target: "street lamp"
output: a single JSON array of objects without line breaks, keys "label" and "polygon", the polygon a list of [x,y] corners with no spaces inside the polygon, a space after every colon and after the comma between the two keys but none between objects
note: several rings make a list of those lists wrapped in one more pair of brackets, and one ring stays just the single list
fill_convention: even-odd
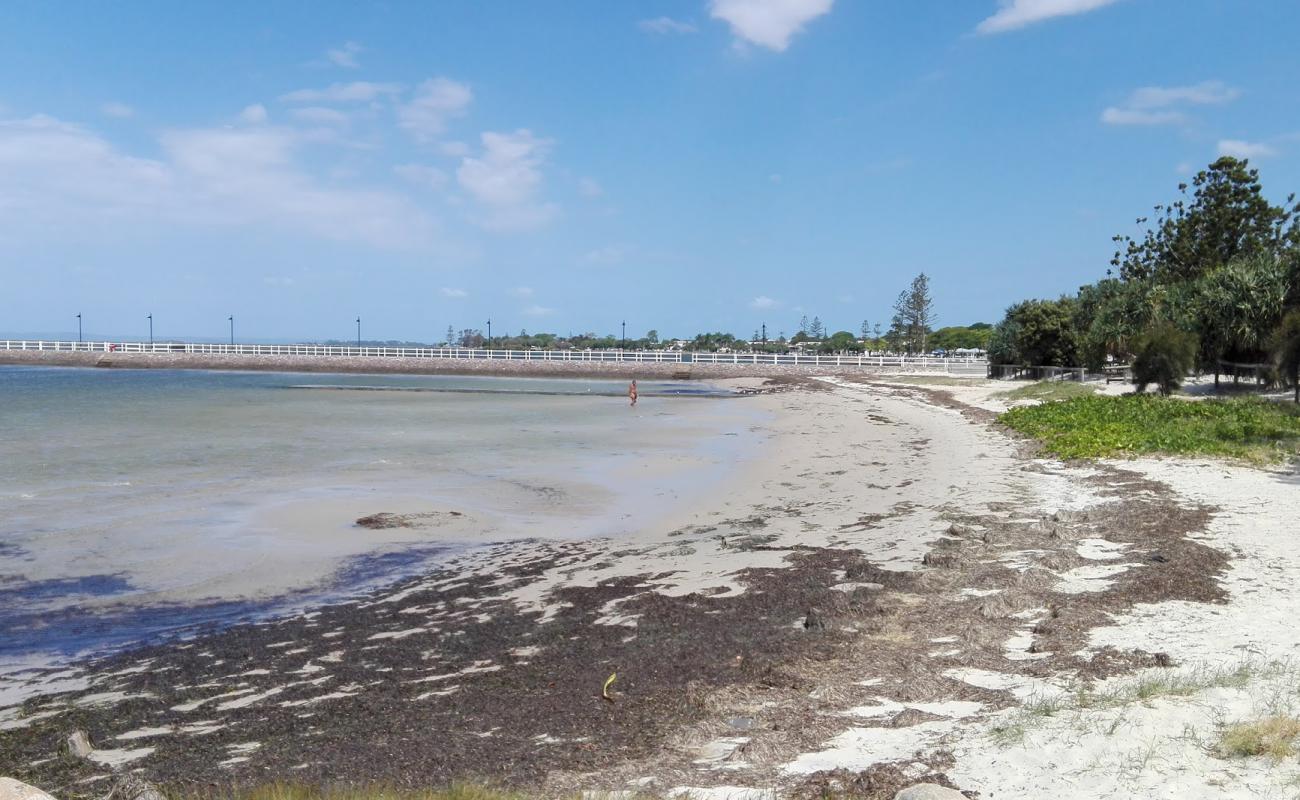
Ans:
[{"label": "street lamp", "polygon": [[490,350],[492,345],[491,322],[490,318],[486,321],[487,331],[487,349]]},{"label": "street lamp", "polygon": [[79,343],[83,341],[82,332],[82,313],[77,313],[76,317],[78,321],[78,341]]},{"label": "street lamp", "polygon": [[234,318],[232,314],[228,319],[230,324],[230,343],[233,347],[234,343]]},{"label": "street lamp", "polygon": [[356,320],[357,330],[357,346],[360,350],[361,346],[361,320],[359,315]]},{"label": "street lamp", "polygon": [[149,322],[149,342],[152,347],[153,341],[153,321],[152,314],[148,314],[147,318]]},{"label": "street lamp", "polygon": [[621,327],[622,325],[621,349],[626,351],[626,322],[622,320]]}]

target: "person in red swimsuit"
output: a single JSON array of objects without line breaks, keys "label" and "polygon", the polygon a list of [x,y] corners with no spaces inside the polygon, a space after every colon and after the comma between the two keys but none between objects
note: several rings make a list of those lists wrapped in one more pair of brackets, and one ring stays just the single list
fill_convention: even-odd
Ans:
[{"label": "person in red swimsuit", "polygon": [[636,379],[633,379],[630,384],[628,390],[628,394],[630,401],[630,406],[636,406],[638,395]]}]

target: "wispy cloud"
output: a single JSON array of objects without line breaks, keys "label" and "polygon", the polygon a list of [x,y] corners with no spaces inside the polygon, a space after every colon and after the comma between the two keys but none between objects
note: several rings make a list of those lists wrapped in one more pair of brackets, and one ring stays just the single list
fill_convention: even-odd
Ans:
[{"label": "wispy cloud", "polygon": [[580,194],[585,197],[592,198],[600,197],[605,193],[600,183],[593,179],[588,177],[582,177],[578,183],[578,189]]},{"label": "wispy cloud", "polygon": [[383,97],[389,97],[399,94],[402,90],[401,84],[392,83],[382,83],[363,81],[355,81],[344,83],[335,83],[327,87],[318,89],[300,89],[281,95],[280,100],[287,103],[339,103],[370,102]]},{"label": "wispy cloud", "polygon": [[413,163],[409,163],[394,166],[394,173],[417,186],[428,189],[441,189],[446,185],[449,179],[447,173],[435,167]]},{"label": "wispy cloud", "polygon": [[1218,154],[1225,156],[1230,156],[1242,159],[1258,159],[1278,155],[1276,148],[1266,143],[1232,139],[1226,139],[1218,142]]},{"label": "wispy cloud", "polygon": [[135,114],[134,109],[129,105],[119,102],[106,102],[101,107],[101,112],[107,116],[117,118],[130,118]]},{"label": "wispy cloud", "polygon": [[558,207],[540,198],[543,176],[542,170],[552,146],[552,141],[536,136],[526,128],[508,133],[486,132],[481,135],[482,153],[476,157],[464,157],[456,174],[458,183],[479,205],[478,223],[485,229],[502,232],[515,232],[537,229],[549,223],[558,213]]},{"label": "wispy cloud", "polygon": [[1117,107],[1108,107],[1102,111],[1101,120],[1104,124],[1120,126],[1150,126],[1172,124],[1178,124],[1186,121],[1186,115],[1180,111],[1162,110],[1148,110]]},{"label": "wispy cloud", "polygon": [[265,107],[261,104],[253,104],[244,108],[239,115],[240,120],[246,123],[255,125],[267,123],[268,118],[268,113]]},{"label": "wispy cloud", "polygon": [[296,108],[289,111],[290,116],[297,121],[314,125],[345,126],[351,121],[347,114],[336,109],[318,106],[310,106],[301,108]]},{"label": "wispy cloud", "polygon": [[523,309],[523,313],[528,316],[537,317],[541,317],[553,315],[557,309],[534,304]]},{"label": "wispy cloud", "polygon": [[525,286],[518,286],[510,290],[511,294],[518,297],[529,297],[533,295],[534,291],[532,288]]},{"label": "wispy cloud", "polygon": [[779,302],[768,296],[759,296],[751,300],[749,304],[750,308],[757,310],[768,310],[776,308],[780,305]]},{"label": "wispy cloud", "polygon": [[982,34],[995,34],[1016,30],[1057,17],[1072,16],[1087,13],[1116,3],[1119,0],[1000,0],[1001,7],[996,13],[979,23],[975,32]]},{"label": "wispy cloud", "polygon": [[737,40],[781,52],[787,49],[793,36],[802,31],[809,22],[830,12],[835,0],[710,0],[710,14],[712,18],[726,21]]},{"label": "wispy cloud", "polygon": [[645,19],[638,22],[638,27],[645,32],[656,34],[692,34],[698,31],[695,25],[688,22],[678,21],[666,16],[662,16],[654,19]]},{"label": "wispy cloud", "polygon": [[398,113],[400,125],[419,141],[430,141],[445,130],[449,119],[463,115],[472,101],[473,93],[467,85],[442,77],[427,79],[417,87],[409,101],[401,106]]},{"label": "wispy cloud", "polygon": [[114,232],[129,224],[139,227],[158,225],[269,227],[321,239],[358,242],[385,248],[425,246],[434,241],[435,221],[400,195],[369,188],[339,186],[317,180],[296,158],[300,141],[293,131],[269,126],[172,129],[159,136],[160,158],[141,158],[129,155],[92,131],[44,115],[0,122],[0,206],[7,209],[0,226],[19,235],[34,223]]},{"label": "wispy cloud", "polygon": [[360,66],[356,57],[365,49],[355,42],[347,41],[340,47],[327,50],[326,56],[328,61],[339,67],[355,69]]},{"label": "wispy cloud", "polygon": [[444,296],[450,298],[464,298],[468,296],[468,292],[459,288],[442,287],[440,293]]},{"label": "wispy cloud", "polygon": [[585,253],[582,259],[584,263],[598,265],[613,265],[622,262],[626,256],[626,252],[625,248],[617,246],[606,246],[589,251]]},{"label": "wispy cloud", "polygon": [[1180,124],[1188,120],[1184,108],[1191,106],[1225,104],[1240,97],[1241,91],[1218,80],[1191,85],[1171,87],[1150,86],[1137,89],[1120,105],[1106,108],[1101,114],[1101,122],[1112,125],[1153,125]]}]

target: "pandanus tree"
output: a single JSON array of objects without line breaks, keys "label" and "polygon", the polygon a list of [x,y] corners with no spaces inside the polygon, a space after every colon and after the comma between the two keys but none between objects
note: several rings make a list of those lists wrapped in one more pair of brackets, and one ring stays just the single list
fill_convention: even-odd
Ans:
[{"label": "pandanus tree", "polygon": [[1287,376],[1295,390],[1294,398],[1296,403],[1300,403],[1300,309],[1294,309],[1285,316],[1274,336],[1274,355],[1279,373]]}]

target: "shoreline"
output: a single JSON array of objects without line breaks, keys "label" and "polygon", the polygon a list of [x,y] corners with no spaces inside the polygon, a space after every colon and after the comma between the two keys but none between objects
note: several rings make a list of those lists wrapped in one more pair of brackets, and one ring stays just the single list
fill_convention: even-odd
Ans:
[{"label": "shoreline", "polygon": [[[757,427],[771,457],[735,478],[726,500],[628,539],[516,543],[352,603],[120,656],[95,666],[93,684],[67,696],[39,698],[0,719],[0,747],[20,779],[92,795],[113,778],[108,763],[178,788],[257,783],[272,778],[420,787],[479,777],[551,796],[632,789],[702,798],[813,797],[830,790],[879,799],[922,779],[999,796],[1052,790],[1079,797],[1179,797],[1180,788],[1220,786],[1210,755],[1182,765],[1192,775],[1162,791],[1160,777],[1086,768],[1086,757],[1107,764],[1142,745],[1115,734],[1079,753],[1071,729],[1031,731],[1022,744],[999,744],[996,735],[1041,697],[1070,696],[1068,686],[1121,686],[1137,677],[1195,670],[1208,652],[1234,653],[1233,633],[1220,631],[1218,645],[1187,648],[1186,638],[1243,602],[1231,618],[1257,645],[1270,635],[1252,628],[1249,596],[1216,530],[1242,523],[1214,506],[1219,483],[1261,492],[1270,476],[1225,465],[1190,498],[1185,495],[1197,469],[1168,462],[1065,464],[1032,456],[1023,443],[987,425],[992,413],[963,403],[959,391],[838,379],[756,399],[774,409],[773,421]],[[70,724],[82,725],[103,755],[100,761],[49,761]],[[1269,781],[1257,770],[1207,797],[1243,798]],[[1264,547],[1277,523],[1253,508],[1251,547]],[[1274,602],[1300,566],[1288,563],[1269,586]],[[1175,723],[1171,700],[1136,713]],[[1159,628],[1167,607],[1181,615],[1177,633]],[[600,700],[601,683],[616,672],[613,704]],[[1057,761],[1077,763],[1078,772],[1058,775]],[[1271,614],[1266,625],[1286,625],[1285,614]]]},{"label": "shoreline", "polygon": [[[873,374],[878,371],[869,366],[834,369],[824,365],[716,364],[664,362],[520,361],[492,359],[442,359],[366,356],[240,356],[151,353],[32,351],[0,351],[0,366],[46,366],[136,369],[179,369],[321,373],[487,375],[526,377],[610,378],[625,379],[686,377],[692,379],[797,376],[807,377],[830,374]],[[936,370],[917,370],[915,374],[936,374]],[[897,368],[888,368],[890,373],[901,373]]]}]

